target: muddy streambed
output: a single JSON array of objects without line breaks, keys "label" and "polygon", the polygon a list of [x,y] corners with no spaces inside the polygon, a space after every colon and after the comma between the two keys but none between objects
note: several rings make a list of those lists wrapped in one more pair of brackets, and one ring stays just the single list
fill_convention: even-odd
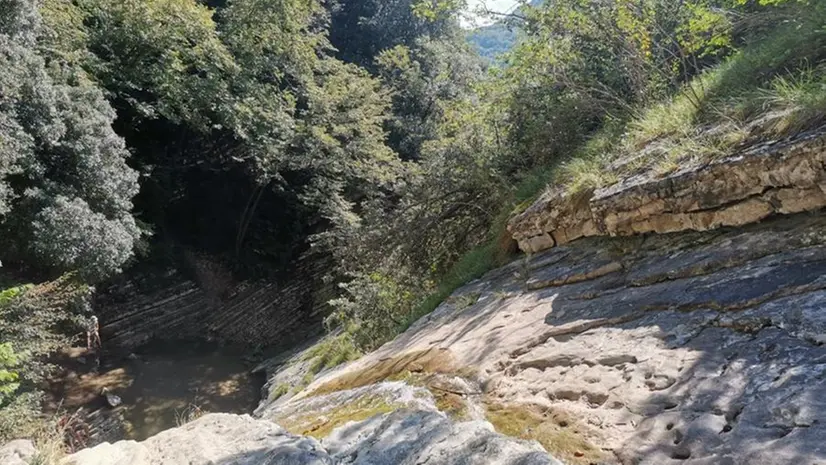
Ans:
[{"label": "muddy streambed", "polygon": [[[161,345],[150,345],[126,357],[101,354],[99,366],[94,356],[81,347],[64,351],[56,361],[62,369],[51,381],[46,406],[48,411],[70,414],[78,413],[90,435],[89,444],[122,439],[142,440],[208,412],[251,413],[257,405],[264,380],[262,376],[251,374],[252,360],[244,357],[240,352],[201,343],[165,343]],[[104,388],[121,398],[122,404],[115,408],[109,407],[101,393]]]}]

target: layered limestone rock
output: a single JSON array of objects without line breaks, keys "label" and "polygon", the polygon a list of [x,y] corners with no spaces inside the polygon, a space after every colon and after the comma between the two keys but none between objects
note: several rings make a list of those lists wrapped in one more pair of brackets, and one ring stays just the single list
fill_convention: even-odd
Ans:
[{"label": "layered limestone rock", "polygon": [[270,421],[253,419],[248,416],[210,414],[184,426],[165,431],[143,442],[123,441],[112,444],[106,443],[71,455],[63,461],[64,465],[324,465],[342,464],[367,465],[389,464],[410,465],[425,463],[436,465],[472,464],[489,465],[563,465],[544,452],[538,444],[510,439],[495,433],[490,425],[484,422],[451,423],[445,416],[435,412],[402,410],[350,424],[336,430],[321,443],[311,438],[293,435]]},{"label": "layered limestone rock", "polygon": [[690,230],[703,231],[728,226],[740,226],[756,222],[775,214],[789,214],[819,209],[826,206],[826,135],[821,131],[802,135],[787,141],[766,143],[743,151],[732,157],[688,167],[664,177],[659,177],[649,172],[630,177],[614,185],[591,192],[567,195],[562,188],[549,191],[525,211],[511,220],[508,227],[523,251],[534,253],[584,237],[605,235],[624,236],[654,232],[665,233]]},{"label": "layered limestone rock", "polygon": [[330,297],[321,279],[329,266],[324,259],[309,257],[292,263],[290,276],[263,280],[238,281],[226,270],[204,258],[192,259],[189,274],[171,268],[162,273],[156,268],[132,270],[101,290],[95,302],[95,311],[101,319],[101,334],[109,350],[116,349],[127,352],[151,340],[210,339],[224,343],[252,346],[288,346],[317,335],[327,311],[326,302]]},{"label": "layered limestone rock", "polygon": [[553,455],[568,464],[681,465],[790,465],[826,463],[826,336],[826,217],[806,214],[781,217],[737,229],[621,238],[591,238],[551,249],[492,272],[465,287],[400,336],[377,351],[321,377],[285,404],[299,405],[321,393],[371,384],[382,376],[437,371],[463,377],[478,387],[485,415],[501,432],[537,440]]}]

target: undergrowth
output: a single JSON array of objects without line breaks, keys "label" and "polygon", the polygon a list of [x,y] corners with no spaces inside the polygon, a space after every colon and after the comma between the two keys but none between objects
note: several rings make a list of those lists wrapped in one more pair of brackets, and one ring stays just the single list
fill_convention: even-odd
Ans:
[{"label": "undergrowth", "polygon": [[[363,354],[354,342],[352,334],[347,331],[343,331],[338,334],[327,337],[307,351],[302,360],[309,361],[308,370],[298,386],[294,386],[297,390],[301,390],[312,382],[316,375],[322,371],[359,358]],[[270,400],[275,400],[289,392],[289,386],[283,383],[270,393]]]},{"label": "undergrowth", "polygon": [[609,122],[547,178],[552,186],[560,186],[570,195],[611,185],[626,177],[645,172],[663,176],[681,168],[733,154],[739,146],[764,139],[790,137],[824,123],[826,112],[826,30],[823,26],[826,20],[821,13],[780,26],[763,40],[745,48],[720,65],[699,74],[670,99],[642,109],[625,123]]},{"label": "undergrowth", "polygon": [[40,388],[53,367],[45,360],[48,355],[71,343],[72,339],[68,334],[83,327],[78,319],[89,291],[88,287],[80,283],[70,274],[56,280],[37,285],[17,285],[0,291],[0,340],[3,344],[5,356],[0,356],[0,443],[17,438],[41,438],[44,444],[49,443],[49,419],[44,416],[41,410],[42,392]]},{"label": "undergrowth", "polygon": [[438,287],[418,304],[402,326],[398,328],[399,334],[407,329],[416,321],[434,310],[457,289],[471,281],[479,278],[489,271],[506,264],[514,258],[518,251],[516,245],[507,229],[507,222],[515,214],[522,211],[535,201],[545,188],[549,174],[555,169],[551,167],[538,167],[526,175],[513,188],[511,201],[504,206],[494,218],[490,229],[488,242],[470,250],[462,255],[445,275],[438,279]]}]

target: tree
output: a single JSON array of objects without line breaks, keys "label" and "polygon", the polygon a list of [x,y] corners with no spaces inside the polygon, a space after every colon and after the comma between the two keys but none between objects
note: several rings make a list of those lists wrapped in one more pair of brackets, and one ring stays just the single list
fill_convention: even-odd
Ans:
[{"label": "tree", "polygon": [[470,86],[482,73],[483,65],[467,44],[459,37],[437,40],[421,38],[411,47],[398,45],[381,53],[376,60],[379,75],[385,85],[392,93],[392,115],[387,124],[390,145],[404,160],[417,160],[421,158],[422,145],[426,141],[435,139],[439,122],[443,114],[443,107],[453,101],[464,97],[468,92]]},{"label": "tree", "polygon": [[359,201],[395,181],[401,166],[395,154],[387,148],[382,127],[387,115],[388,99],[379,82],[354,65],[346,65],[328,56],[331,49],[324,30],[324,11],[318,2],[299,0],[240,0],[217,4],[215,9],[187,0],[118,1],[88,0],[81,2],[92,59],[86,67],[104,84],[119,114],[117,129],[136,153],[134,163],[149,175],[137,203],[145,221],[156,225],[168,238],[219,254],[233,254],[239,259],[246,249],[254,251],[247,258],[284,264],[307,248],[309,236],[352,221]]},{"label": "tree", "polygon": [[[0,167],[0,239],[12,258],[28,261],[30,266],[60,272],[78,269],[91,280],[102,279],[118,271],[131,256],[140,232],[131,214],[131,199],[137,192],[137,173],[126,165],[128,155],[122,139],[116,135],[111,127],[115,114],[98,89],[80,73],[64,81],[70,75],[61,73],[51,74],[37,48],[41,22],[34,2],[26,0],[4,0],[0,7],[6,14],[0,21]],[[116,235],[120,240],[103,249],[93,244]],[[86,225],[82,230],[67,231],[66,226]],[[71,213],[66,207],[72,205]]]},{"label": "tree", "polygon": [[413,47],[419,39],[431,39],[436,40],[454,34],[459,26],[454,13],[462,6],[454,2],[439,2],[435,5],[417,0],[335,0],[329,3],[330,17],[330,40],[337,53],[337,57],[347,62],[354,63],[371,71],[375,70],[374,60],[383,52],[397,46]]}]

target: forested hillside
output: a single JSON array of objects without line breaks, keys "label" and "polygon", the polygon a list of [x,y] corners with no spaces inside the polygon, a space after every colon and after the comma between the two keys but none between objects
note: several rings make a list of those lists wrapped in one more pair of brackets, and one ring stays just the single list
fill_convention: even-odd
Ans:
[{"label": "forested hillside", "polygon": [[[130,267],[191,250],[218,258],[240,277],[284,274],[295,259],[312,254],[330,261],[326,279],[337,284],[338,294],[330,303],[329,329],[341,329],[324,363],[334,364],[380,346],[432,309],[461,284],[512,258],[518,249],[504,225],[549,185],[575,193],[588,192],[634,174],[644,164],[668,173],[691,161],[722,156],[759,138],[792,136],[822,124],[826,115],[826,4],[818,0],[556,0],[521,8],[513,20],[525,37],[490,70],[458,26],[459,0],[0,0],[0,272],[0,409],[12,407],[44,374],[25,367],[52,349],[74,315],[88,314],[89,286],[103,283]],[[28,318],[40,295],[27,282],[67,286],[51,317]],[[656,147],[630,165],[611,163],[656,141]],[[44,335],[38,350],[27,346],[35,332]],[[0,441],[17,428],[0,425]]]}]

